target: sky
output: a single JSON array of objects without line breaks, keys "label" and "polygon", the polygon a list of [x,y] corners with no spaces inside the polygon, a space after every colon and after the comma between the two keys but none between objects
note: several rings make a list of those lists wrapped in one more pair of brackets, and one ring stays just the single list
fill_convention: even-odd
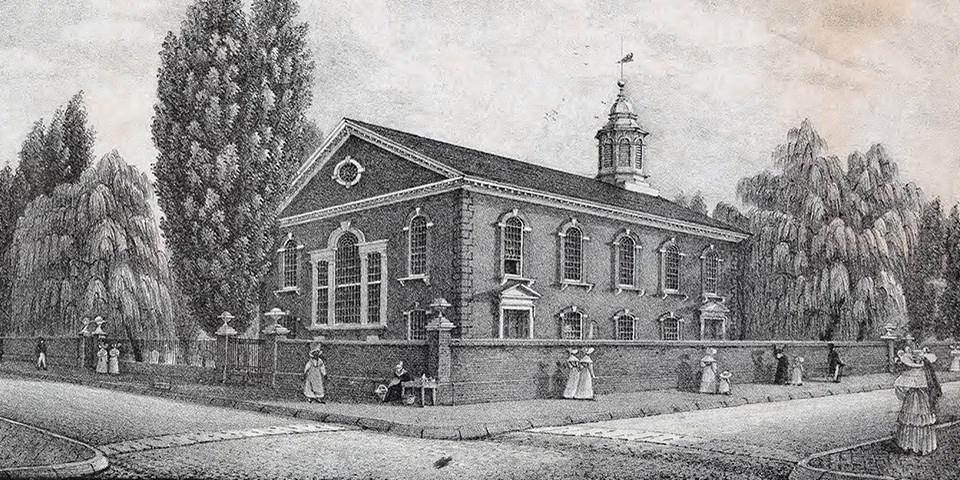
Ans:
[{"label": "sky", "polygon": [[[311,25],[309,39],[317,66],[310,117],[327,133],[346,116],[584,175],[593,175],[596,167],[595,131],[601,127],[617,88],[621,50],[634,53],[634,62],[625,65],[626,88],[643,126],[651,132],[645,154],[651,182],[666,196],[702,191],[709,204],[734,200],[737,179],[771,168],[770,152],[807,117],[839,158],[881,142],[900,165],[903,176],[950,204],[960,201],[960,54],[960,2],[949,0],[678,0],[511,2],[372,0],[301,1],[301,17]],[[97,155],[117,149],[127,161],[148,172],[157,154],[149,136],[161,42],[167,31],[178,31],[189,0],[4,0],[0,5],[0,162],[16,163],[16,154],[33,121],[49,117],[77,91],[84,90],[91,122],[97,131]]]}]

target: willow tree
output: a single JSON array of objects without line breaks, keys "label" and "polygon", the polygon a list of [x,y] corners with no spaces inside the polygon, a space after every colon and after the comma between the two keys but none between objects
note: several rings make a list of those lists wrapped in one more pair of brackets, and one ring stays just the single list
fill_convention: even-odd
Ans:
[{"label": "willow tree", "polygon": [[920,193],[914,185],[901,183],[895,164],[880,145],[874,145],[864,154],[856,152],[848,156],[846,169],[836,156],[829,155],[825,142],[805,120],[800,127],[789,132],[787,142],[774,150],[773,159],[779,170],[775,173],[765,172],[740,180],[737,196],[749,207],[750,228],[754,235],[749,241],[744,271],[748,302],[745,329],[750,337],[842,339],[862,339],[875,336],[887,322],[902,324],[906,321],[906,310],[901,282],[917,239]]},{"label": "willow tree", "polygon": [[81,318],[99,316],[108,321],[108,331],[132,340],[148,338],[170,338],[174,333],[169,272],[159,230],[150,206],[151,186],[145,175],[125,163],[115,151],[82,174],[77,183],[61,185],[49,195],[40,196],[28,205],[17,226],[11,247],[12,268],[15,274],[12,289],[12,330],[19,334],[74,335],[79,331]]}]

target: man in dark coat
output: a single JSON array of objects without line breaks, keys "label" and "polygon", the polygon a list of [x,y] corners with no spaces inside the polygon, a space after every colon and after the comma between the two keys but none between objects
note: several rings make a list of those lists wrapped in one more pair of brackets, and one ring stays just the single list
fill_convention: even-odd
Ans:
[{"label": "man in dark coat", "polygon": [[829,371],[828,373],[831,380],[836,383],[839,383],[842,375],[842,370],[845,365],[841,360],[839,354],[835,349],[834,344],[830,343],[828,345],[828,365]]},{"label": "man in dark coat", "polygon": [[787,383],[789,368],[789,360],[784,351],[784,347],[774,345],[774,354],[777,362],[777,366],[774,380],[774,384],[782,385]]}]

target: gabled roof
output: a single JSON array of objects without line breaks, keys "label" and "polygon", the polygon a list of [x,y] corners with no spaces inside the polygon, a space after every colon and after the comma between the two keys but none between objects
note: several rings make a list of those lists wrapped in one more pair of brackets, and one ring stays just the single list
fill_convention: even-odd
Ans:
[{"label": "gabled roof", "polygon": [[452,144],[357,120],[348,118],[344,121],[366,129],[466,175],[492,181],[598,203],[722,229],[741,234],[747,234],[738,228],[691,210],[661,197],[631,191],[594,179]]}]

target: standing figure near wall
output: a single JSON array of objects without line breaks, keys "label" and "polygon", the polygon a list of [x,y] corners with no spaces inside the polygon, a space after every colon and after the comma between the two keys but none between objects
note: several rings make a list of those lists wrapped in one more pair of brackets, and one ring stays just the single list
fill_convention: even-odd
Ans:
[{"label": "standing figure near wall", "polygon": [[119,344],[114,344],[108,353],[109,355],[109,374],[114,375],[119,375],[119,357],[120,353],[119,348]]},{"label": "standing figure near wall", "polygon": [[583,351],[584,355],[579,359],[579,378],[575,393],[574,398],[584,400],[594,400],[593,380],[594,376],[593,362],[590,356],[594,350],[593,348],[585,348]]},{"label": "standing figure near wall", "polygon": [[696,376],[690,363],[690,356],[687,354],[682,354],[676,367],[677,383],[677,391],[691,391],[695,389]]},{"label": "standing figure near wall", "polygon": [[839,353],[837,352],[833,343],[828,343],[828,361],[829,377],[833,382],[838,383],[840,382],[842,376],[843,368],[845,365],[840,358]]},{"label": "standing figure near wall", "polygon": [[789,359],[784,351],[784,347],[775,345],[774,348],[775,357],[777,362],[777,366],[773,384],[780,385],[787,384],[789,371]]},{"label": "standing figure near wall", "polygon": [[803,365],[804,359],[801,355],[794,358],[794,364],[792,368],[792,372],[790,384],[793,385],[803,385],[803,375],[804,369]]},{"label": "standing figure near wall", "polygon": [[719,374],[718,393],[722,395],[731,395],[731,390],[730,379],[732,376],[731,372],[725,370]]},{"label": "standing figure near wall", "polygon": [[580,363],[578,358],[576,355],[578,351],[577,349],[568,349],[569,355],[564,365],[568,372],[568,378],[562,396],[567,399],[571,399],[575,396],[580,377]]},{"label": "standing figure near wall", "polygon": [[304,368],[304,374],[305,378],[304,383],[303,392],[309,403],[325,403],[324,399],[325,395],[324,381],[327,373],[325,365],[321,357],[322,351],[317,349],[310,352],[309,359]]},{"label": "standing figure near wall", "polygon": [[101,343],[97,352],[97,362],[95,371],[99,374],[108,374],[108,352],[105,344]]},{"label": "standing figure near wall", "polygon": [[700,360],[701,378],[699,392],[713,394],[717,393],[718,384],[717,380],[718,370],[717,362],[714,356],[718,353],[715,348],[710,348],[706,351],[706,355]]},{"label": "standing figure near wall", "polygon": [[898,427],[894,437],[898,446],[905,452],[926,455],[937,449],[937,441],[935,424],[937,404],[942,391],[932,364],[936,361],[936,357],[930,353],[908,349],[899,352],[899,361],[908,369],[897,378],[894,384],[896,396],[903,401],[897,420]]},{"label": "standing figure near wall", "polygon": [[952,345],[950,353],[952,357],[952,360],[948,371],[955,372],[960,372],[960,346],[956,345]]},{"label": "standing figure near wall", "polygon": [[397,401],[402,399],[403,382],[410,381],[412,377],[404,367],[402,361],[395,366],[394,373],[394,377],[390,381],[386,388],[385,394],[383,398],[383,402],[388,402]]},{"label": "standing figure near wall", "polygon": [[47,352],[47,345],[43,337],[39,337],[35,350],[35,353],[37,357],[37,361],[36,366],[38,370],[42,368],[43,370],[47,370],[46,354]]}]

